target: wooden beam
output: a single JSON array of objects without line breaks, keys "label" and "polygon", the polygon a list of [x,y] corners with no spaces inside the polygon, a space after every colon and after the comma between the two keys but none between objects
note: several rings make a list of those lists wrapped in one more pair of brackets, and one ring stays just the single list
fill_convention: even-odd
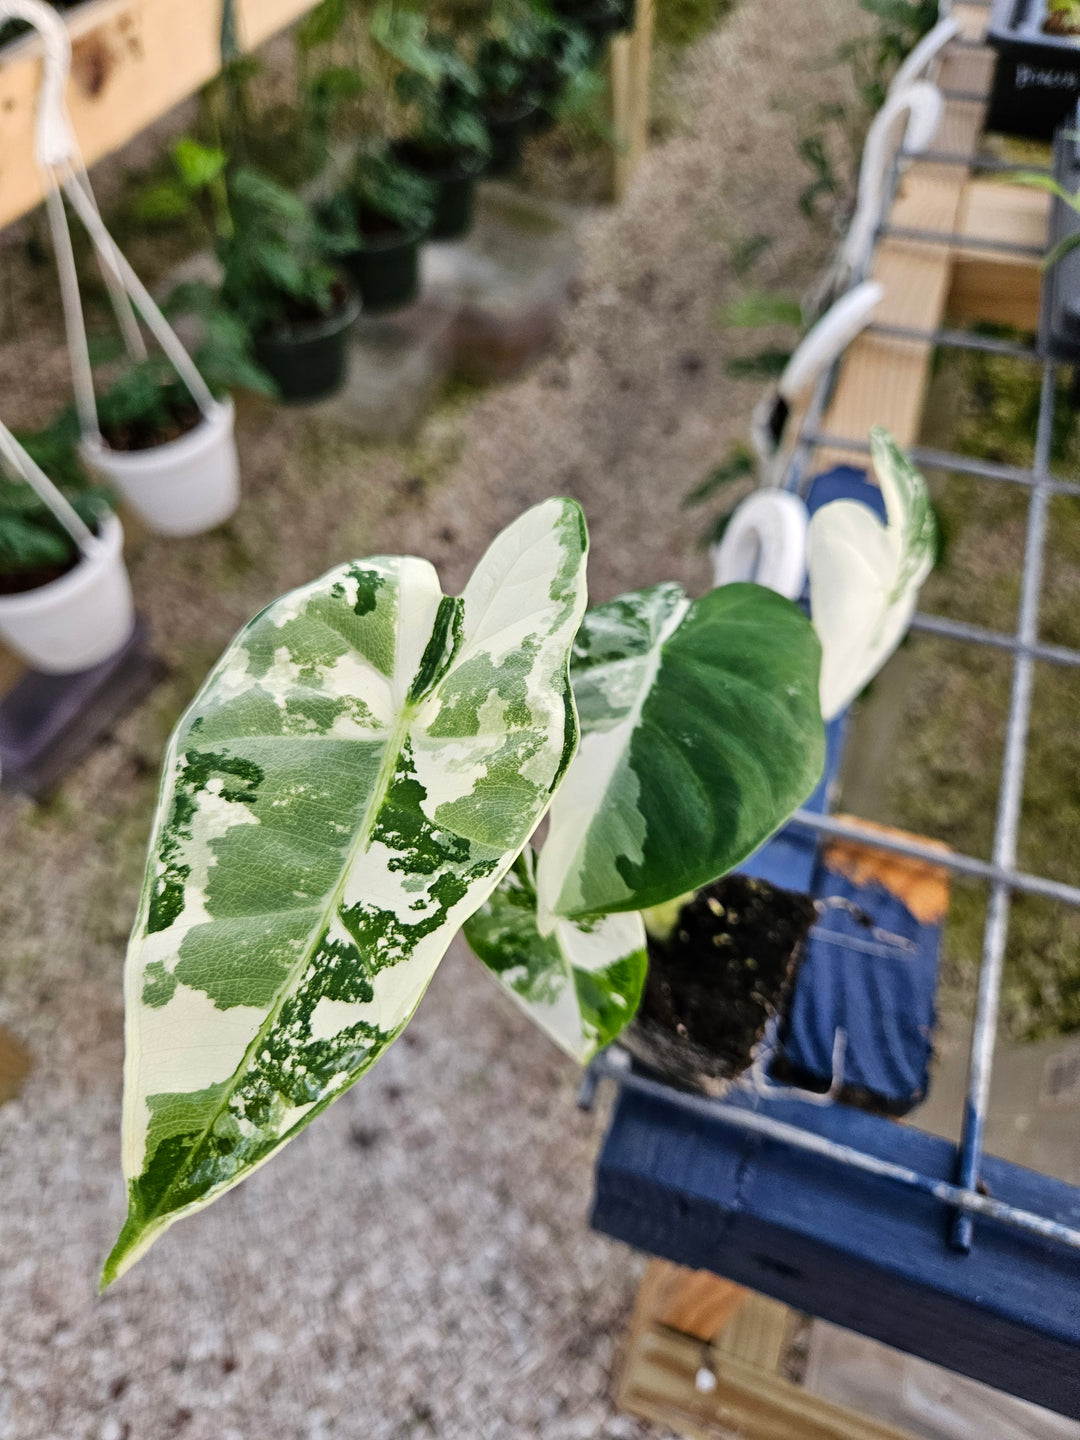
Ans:
[{"label": "wooden beam", "polygon": [[[93,0],[72,13],[69,26],[73,45],[73,63],[67,98],[74,129],[87,165],[113,152],[212,79],[221,67],[222,0]],[[34,159],[34,130],[40,74],[40,40],[29,36],[0,51],[0,228],[33,209],[44,197],[43,181]],[[244,49],[254,49],[314,6],[317,0],[236,0],[238,41]]]},{"label": "wooden beam", "polygon": [[[625,1088],[619,1095],[598,1162],[592,1225],[610,1237],[683,1266],[706,1269],[806,1313],[813,1314],[1066,1415],[1080,1419],[1080,1256],[1048,1240],[1033,1238],[988,1220],[977,1221],[973,1252],[961,1257],[947,1246],[949,1206],[914,1189],[733,1128],[717,1118],[687,1109],[679,1092],[647,1097]],[[912,1128],[844,1106],[823,1107],[776,1098],[766,1103],[769,1117],[933,1179],[951,1180],[955,1172],[955,1145]],[[1007,1203],[1071,1226],[1080,1226],[1080,1190],[986,1155],[982,1173],[988,1193]],[[752,1110],[763,1102],[737,1093],[727,1103]]]},{"label": "wooden beam", "polygon": [[615,37],[611,43],[610,60],[610,79],[614,143],[613,152],[613,198],[618,201],[624,198],[638,164],[648,149],[650,108],[650,75],[655,16],[655,0],[637,0],[635,27],[630,34]]}]

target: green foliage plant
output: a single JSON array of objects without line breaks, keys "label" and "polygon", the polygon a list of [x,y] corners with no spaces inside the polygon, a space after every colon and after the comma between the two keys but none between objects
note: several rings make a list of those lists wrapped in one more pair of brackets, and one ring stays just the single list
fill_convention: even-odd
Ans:
[{"label": "green foliage plant", "polygon": [[396,96],[414,119],[409,138],[433,156],[467,153],[483,157],[490,151],[489,135],[480,110],[481,78],[476,66],[469,61],[455,35],[433,28],[426,14],[391,4],[380,4],[371,19],[371,39],[394,69],[393,82]]},{"label": "green foliage plant", "polygon": [[[73,539],[29,486],[0,472],[0,593],[9,593],[57,576],[76,562],[78,552]],[[27,453],[50,478],[86,524],[95,531],[109,506],[109,491],[91,483],[77,456],[78,427],[67,417],[45,430],[17,436]]]},{"label": "green foliage plant", "polygon": [[[460,597],[445,596],[428,561],[379,556],[344,564],[266,607],[233,641],[178,724],[168,749],[144,884],[128,953],[124,1141],[129,1214],[102,1276],[115,1280],[176,1220],[210,1204],[272,1155],[369,1070],[406,1027],[458,928],[494,977],[557,1044],[583,1063],[621,1032],[639,1007],[647,966],[645,920],[736,867],[783,824],[819,781],[825,754],[822,695],[844,704],[900,639],[931,557],[934,531],[924,483],[882,431],[871,437],[890,522],[844,500],[822,508],[814,520],[822,611],[821,638],[799,606],[756,584],[727,584],[691,600],[676,583],[659,583],[587,609],[585,519],[574,500],[548,499],[496,536]],[[530,839],[546,815],[548,832],[538,853]]]}]

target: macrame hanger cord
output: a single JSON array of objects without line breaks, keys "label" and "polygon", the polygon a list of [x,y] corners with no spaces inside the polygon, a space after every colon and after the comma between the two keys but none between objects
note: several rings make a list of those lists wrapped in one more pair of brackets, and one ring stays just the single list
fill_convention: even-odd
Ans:
[{"label": "macrame hanger cord", "polygon": [[90,556],[101,543],[59,490],[19,443],[11,432],[0,421],[0,458],[15,476],[25,482],[52,513],[58,522],[71,536],[83,556]]},{"label": "macrame hanger cord", "polygon": [[223,0],[220,39],[220,45],[222,68],[242,57],[243,50],[239,40],[239,31],[235,0]]}]

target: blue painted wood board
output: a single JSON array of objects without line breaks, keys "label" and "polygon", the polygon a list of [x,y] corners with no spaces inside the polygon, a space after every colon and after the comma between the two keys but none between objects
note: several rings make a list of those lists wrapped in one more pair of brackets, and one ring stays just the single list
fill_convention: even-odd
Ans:
[{"label": "blue painted wood board", "polygon": [[[1080,1254],[979,1219],[973,1252],[965,1257],[947,1247],[949,1209],[929,1196],[781,1144],[738,1132],[682,1106],[677,1092],[662,1100],[622,1091],[598,1162],[592,1223],[596,1229],[648,1253],[716,1273],[791,1305],[1074,1418],[1080,1418]],[[799,1102],[767,1102],[741,1095],[734,1103],[765,1107],[773,1117],[944,1180],[954,1177],[955,1147],[906,1126],[840,1106],[823,1108]],[[983,1179],[994,1196],[1080,1228],[1080,1190],[989,1157]]]}]

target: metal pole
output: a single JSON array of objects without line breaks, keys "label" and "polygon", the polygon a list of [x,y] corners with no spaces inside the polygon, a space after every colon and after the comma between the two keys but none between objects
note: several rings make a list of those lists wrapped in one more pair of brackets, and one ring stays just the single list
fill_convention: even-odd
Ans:
[{"label": "metal pole", "polygon": [[[997,880],[991,886],[977,999],[968,1088],[958,1166],[958,1182],[965,1191],[977,1188],[990,1092],[1004,958],[1007,940],[1012,891],[1008,880]],[[1045,544],[1050,493],[1044,481],[1049,472],[1053,431],[1056,367],[1048,363],[1043,374],[1035,452],[1034,483],[1029,505],[1017,638],[1027,648],[1037,643]],[[993,850],[994,864],[1004,871],[1015,867],[1035,666],[1031,654],[1022,649],[1016,653]],[[973,1225],[969,1213],[960,1213],[952,1227],[951,1240],[955,1248],[966,1253],[971,1249]]]}]

